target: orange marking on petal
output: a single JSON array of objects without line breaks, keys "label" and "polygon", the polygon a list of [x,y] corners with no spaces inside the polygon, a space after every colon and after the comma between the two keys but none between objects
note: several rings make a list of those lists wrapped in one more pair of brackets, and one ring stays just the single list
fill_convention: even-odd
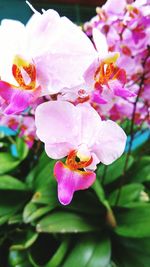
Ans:
[{"label": "orange marking on petal", "polygon": [[[20,89],[29,90],[31,90],[35,88],[36,84],[36,70],[34,65],[22,59],[21,57],[17,56],[16,56],[14,60],[14,63],[12,67],[12,72],[14,77],[19,85]],[[27,85],[22,74],[21,70],[24,70],[29,77],[30,79],[29,85],[28,83]]]},{"label": "orange marking on petal", "polygon": [[76,156],[77,158],[76,154],[77,156],[77,152],[78,151],[74,150],[70,152],[66,160],[66,165],[70,168],[68,169],[75,170],[82,169],[88,166],[92,163],[93,159],[91,156],[90,160],[86,161],[77,161]]},{"label": "orange marking on petal", "polygon": [[97,83],[101,85],[105,85],[104,84],[108,85],[108,81],[113,78],[115,71],[116,68],[113,63],[105,64],[103,61],[100,66],[98,68],[95,73],[94,78],[96,82],[95,81],[95,85],[97,85]]}]

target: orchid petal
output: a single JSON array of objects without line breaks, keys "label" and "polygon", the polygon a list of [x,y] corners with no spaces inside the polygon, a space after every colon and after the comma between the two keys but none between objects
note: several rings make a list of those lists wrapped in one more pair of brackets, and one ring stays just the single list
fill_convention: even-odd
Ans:
[{"label": "orchid petal", "polygon": [[89,91],[91,91],[93,89],[94,83],[95,82],[94,77],[95,73],[98,68],[100,63],[98,59],[97,59],[93,61],[84,73],[84,75],[83,75],[86,85],[86,87],[89,87]]},{"label": "orchid petal", "polygon": [[108,46],[105,35],[101,33],[98,29],[94,28],[93,31],[93,37],[96,48],[100,57],[101,58],[105,57],[108,53]]},{"label": "orchid petal", "polygon": [[81,137],[81,143],[84,143],[88,145],[88,147],[92,146],[95,142],[97,138],[97,135],[99,131],[99,126],[101,122],[101,118],[100,117],[94,108],[91,107],[90,104],[86,103],[84,104],[79,104],[77,107],[77,108],[80,112],[82,117],[81,118],[81,127],[80,131]]},{"label": "orchid petal", "polygon": [[[89,39],[79,28],[79,27],[74,24],[68,19],[65,17],[61,17],[59,23],[59,29],[55,28],[55,34],[58,38],[57,42],[54,42],[50,44],[48,49],[41,55],[36,57],[35,60],[37,68],[37,79],[43,84],[43,88],[47,87],[50,94],[58,93],[60,91],[64,88],[72,88],[84,82],[83,74],[91,63],[97,58],[97,55],[94,47],[92,43]],[[68,36],[72,36],[72,38],[68,38]]]},{"label": "orchid petal", "polygon": [[26,48],[27,43],[27,39],[25,33],[25,27],[21,22],[13,20],[5,19],[1,21],[0,34],[1,38],[0,47],[0,73],[1,79],[10,83],[13,84],[17,85],[17,84],[12,74],[12,64],[14,57],[14,55],[18,54],[21,55],[23,54],[25,58],[28,54],[29,54]]},{"label": "orchid petal", "polygon": [[112,163],[118,158],[121,156],[124,151],[126,142],[126,135],[121,127],[117,125],[118,124],[110,120],[106,121],[102,121],[101,125],[97,142],[93,148],[93,151],[97,156],[102,163],[108,165]]},{"label": "orchid petal", "polygon": [[111,90],[113,90],[113,91],[116,96],[125,97],[125,98],[128,97],[132,97],[136,95],[135,93],[131,91],[126,88],[123,87],[121,83],[117,80],[113,80],[109,82],[109,87],[110,85]]},{"label": "orchid petal", "polygon": [[35,121],[37,129],[37,136],[44,142],[49,143],[47,144],[64,143],[70,143],[75,146],[79,141],[79,130],[81,117],[79,113],[74,105],[68,102],[62,101],[49,101],[38,106],[36,110],[35,117]]},{"label": "orchid petal", "polygon": [[[33,14],[26,26],[26,30],[29,42],[30,52],[31,53],[33,57],[40,55],[45,51],[46,51],[52,48],[52,45],[56,44],[58,37],[58,33],[60,26],[60,18],[59,14],[55,11],[51,9],[48,10],[42,14],[38,13]],[[46,42],[45,44],[45,36],[47,37]]]},{"label": "orchid petal", "polygon": [[61,162],[59,161],[58,163],[57,161],[54,167],[54,174],[58,183],[58,196],[60,203],[64,205],[68,205],[71,201],[73,197],[74,192],[78,190],[83,190],[88,188],[94,183],[96,176],[97,175],[93,172],[72,171]]},{"label": "orchid petal", "polygon": [[102,97],[98,91],[94,91],[92,94],[91,99],[91,101],[96,103],[99,104],[106,104],[107,102],[107,100],[106,100]]},{"label": "orchid petal", "polygon": [[119,69],[115,75],[114,75],[113,79],[117,79],[123,86],[126,84],[126,71],[123,69]]},{"label": "orchid petal", "polygon": [[104,6],[103,4],[103,9],[107,11],[106,12],[114,13],[115,15],[123,13],[124,10],[126,6],[126,1],[124,0],[119,1],[119,2],[118,4],[118,0],[107,0],[106,4]]},{"label": "orchid petal", "polygon": [[71,144],[67,142],[62,142],[64,143],[58,143],[50,144],[46,143],[45,146],[45,150],[48,156],[53,159],[60,159],[68,155],[70,151],[76,149],[74,148],[76,147]]},{"label": "orchid petal", "polygon": [[126,88],[124,88],[120,86],[121,87],[117,87],[114,89],[114,93],[116,96],[120,96],[125,98],[128,97],[133,97],[137,95],[133,92],[132,92]]},{"label": "orchid petal", "polygon": [[1,81],[0,82],[0,96],[6,101],[7,105],[6,109],[4,110],[5,114],[9,115],[10,114],[17,114],[29,107],[30,103],[31,105],[33,101],[34,102],[39,95],[41,90],[39,86],[36,90],[29,91],[27,90],[22,90],[19,88],[15,87],[12,85],[8,83]]}]

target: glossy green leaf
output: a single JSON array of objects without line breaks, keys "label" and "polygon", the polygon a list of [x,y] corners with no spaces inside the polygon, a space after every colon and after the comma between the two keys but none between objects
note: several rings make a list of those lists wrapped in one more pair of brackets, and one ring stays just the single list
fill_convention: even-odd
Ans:
[{"label": "glossy green leaf", "polygon": [[137,160],[131,169],[130,173],[131,181],[134,182],[140,183],[148,181],[150,181],[150,158],[149,156],[145,156],[143,157],[139,160]]},{"label": "glossy green leaf", "polygon": [[25,191],[27,190],[27,186],[21,181],[9,175],[2,175],[4,176],[0,176],[0,190],[22,190],[20,191],[24,190],[22,191],[26,190]]},{"label": "glossy green leaf", "polygon": [[[97,170],[97,178],[98,176],[100,180],[103,179],[103,175],[105,176],[104,180],[104,184],[108,184],[114,181],[120,177],[122,175],[123,175],[125,163],[126,161],[126,154],[123,155],[123,156],[110,165],[106,167],[105,165],[100,164],[100,165]],[[134,161],[132,156],[129,157],[128,165],[126,169],[126,170],[130,168]]]},{"label": "glossy green leaf", "polygon": [[65,257],[69,247],[70,242],[69,239],[67,239],[63,241],[56,252],[50,260],[45,266],[46,267],[53,267],[60,266],[61,263],[64,258]]},{"label": "glossy green leaf", "polygon": [[96,231],[100,230],[100,225],[98,225],[99,221],[94,222],[94,217],[92,221],[90,218],[77,214],[76,214],[69,212],[58,211],[56,212],[51,213],[42,219],[37,225],[37,230],[38,232],[57,233],[72,233],[89,232]]},{"label": "glossy green leaf", "polygon": [[63,266],[64,267],[76,267],[77,265],[81,267],[108,267],[109,261],[110,263],[111,251],[111,246],[109,238],[103,237],[101,233],[100,236],[94,237],[95,236],[88,237],[88,236],[81,239],[79,241],[68,256]]},{"label": "glossy green leaf", "polygon": [[106,216],[106,221],[108,225],[114,228],[115,226],[116,228],[116,220],[112,209],[111,208],[111,207],[107,199],[106,198],[104,190],[101,184],[98,180],[98,178],[93,185],[94,186],[92,186],[97,195],[98,198],[102,204],[103,204],[107,211]]},{"label": "glossy green leaf", "polygon": [[126,248],[127,249],[131,251],[133,251],[137,253],[135,254],[141,253],[148,254],[150,256],[149,252],[150,248],[150,238],[139,238],[141,239],[133,238],[128,238],[120,237],[119,240],[119,244],[120,244]]},{"label": "glossy green leaf", "polygon": [[16,214],[16,212],[20,210],[21,206],[22,207],[26,197],[26,195],[22,194],[25,192],[20,192],[10,191],[12,192],[6,191],[1,191],[0,194],[0,225],[4,223],[9,220],[12,216]]},{"label": "glossy green leaf", "polygon": [[50,211],[51,211],[51,207],[49,206],[37,207],[39,206],[35,204],[31,202],[29,203],[25,206],[24,212],[23,210],[23,219],[25,223],[28,223],[34,221],[38,219]]},{"label": "glossy green leaf", "polygon": [[9,212],[9,213],[5,215],[1,215],[0,218],[0,225],[2,225],[8,221],[11,215],[12,216],[15,212],[16,211],[18,210],[14,209]]},{"label": "glossy green leaf", "polygon": [[43,168],[39,170],[40,171],[36,173],[35,186],[36,189],[43,188],[41,187],[45,186],[45,184],[49,184],[50,180],[53,180],[54,178],[53,174],[53,170],[55,162],[56,161],[53,161],[49,159],[49,162],[44,166],[43,167]]},{"label": "glossy green leaf", "polygon": [[119,267],[125,266],[126,267],[134,267],[132,266],[141,267],[145,267],[149,266],[150,260],[150,255],[149,251],[150,245],[150,238],[138,239],[131,239],[123,238],[119,240],[119,248],[117,248],[117,260],[119,263]]},{"label": "glossy green leaf", "polygon": [[14,241],[13,245],[11,245],[10,249],[13,250],[24,250],[32,246],[33,244],[36,240],[38,236],[38,233],[32,231],[28,231],[24,233],[23,232],[23,236],[20,236],[19,240],[15,243]]},{"label": "glossy green leaf", "polygon": [[24,160],[27,156],[29,151],[29,149],[27,145],[23,139],[18,137],[16,140],[16,145],[18,157],[20,160]]},{"label": "glossy green leaf", "polygon": [[11,252],[10,250],[9,257],[9,267],[32,267],[32,266],[28,260],[27,253],[23,251],[12,250]]},{"label": "glossy green leaf", "polygon": [[[119,200],[117,204],[117,206],[123,206],[129,203],[131,203],[135,201],[139,201],[140,199],[140,195],[143,190],[144,190],[144,186],[140,184],[132,183],[133,184],[129,184],[122,187],[120,194]],[[118,193],[120,189],[118,190],[113,191],[109,197],[109,202],[111,205],[115,205],[118,194]]]},{"label": "glossy green leaf", "polygon": [[143,203],[138,206],[129,208],[128,208],[124,210],[118,210],[118,212],[116,212],[116,217],[118,226],[117,227],[115,230],[116,233],[121,236],[136,238],[150,237],[150,204]]},{"label": "glossy green leaf", "polygon": [[13,215],[9,218],[8,223],[10,225],[15,224],[19,224],[23,223],[22,213],[20,213],[18,214]]},{"label": "glossy green leaf", "polygon": [[41,186],[41,187],[36,190],[32,198],[32,202],[35,203],[43,204],[47,204],[54,207],[58,206],[61,204],[58,202],[57,191],[57,185],[55,180],[49,180],[49,182],[45,184],[44,181]]},{"label": "glossy green leaf", "polygon": [[98,215],[103,214],[104,217],[105,215],[105,208],[101,205],[100,205],[99,201],[95,195],[94,192],[90,192],[90,190],[86,190],[84,191],[80,191],[76,192],[76,193],[73,198],[72,202],[67,206],[66,205],[66,209],[78,212],[80,212],[83,214],[87,214],[92,216],[95,215],[100,216]]},{"label": "glossy green leaf", "polygon": [[22,252],[21,253],[15,250],[14,251],[10,251],[9,256],[9,262],[10,266],[15,267],[19,264],[25,261],[26,259],[26,253]]},{"label": "glossy green leaf", "polygon": [[28,217],[29,219],[31,215],[32,216],[33,213],[37,211],[37,205],[33,203],[29,202],[25,207],[23,213],[23,219],[25,223],[28,223]]},{"label": "glossy green leaf", "polygon": [[19,165],[20,161],[20,160],[15,159],[11,154],[5,152],[1,152],[0,155],[0,174],[3,174],[8,172],[14,169]]},{"label": "glossy green leaf", "polygon": [[[31,185],[37,189],[43,184],[43,179],[42,175],[44,175],[44,180],[45,182],[49,181],[50,176],[49,171],[49,167],[48,165],[50,164],[51,160],[46,154],[44,151],[39,158],[36,164],[36,166],[34,166],[27,176],[26,179],[27,184]],[[48,166],[47,168],[48,172],[45,171],[46,166]],[[46,175],[46,180],[45,178]]]}]

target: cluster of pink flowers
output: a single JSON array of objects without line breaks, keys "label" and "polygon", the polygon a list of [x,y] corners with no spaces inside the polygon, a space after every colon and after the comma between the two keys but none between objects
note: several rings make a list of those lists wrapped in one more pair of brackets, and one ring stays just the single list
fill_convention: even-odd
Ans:
[{"label": "cluster of pink flowers", "polygon": [[119,1],[115,0],[108,0],[102,8],[98,7],[96,10],[98,14],[88,22],[84,24],[84,30],[88,36],[92,38],[96,46],[97,46],[92,32],[97,31],[105,35],[108,45],[108,50],[111,52],[120,52],[120,57],[117,62],[118,67],[126,69],[126,80],[125,89],[129,90],[133,93],[133,97],[128,98],[129,94],[121,94],[122,98],[118,97],[118,93],[114,95],[109,94],[109,103],[102,106],[97,105],[97,109],[101,116],[108,117],[114,120],[120,120],[122,121],[127,118],[132,119],[133,117],[135,123],[139,125],[145,122],[148,124],[150,123],[150,74],[149,70],[150,62],[150,0],[123,0]]},{"label": "cluster of pink flowers", "polygon": [[[4,114],[0,114],[0,126],[4,126],[7,127],[13,131],[11,132],[15,135],[18,135],[18,137],[23,138],[23,139],[29,148],[32,148],[33,145],[36,137],[36,134],[35,121],[34,117],[28,114],[21,115],[10,115],[8,116]],[[6,131],[7,133],[7,128]],[[9,132],[8,133],[9,135]]]},{"label": "cluster of pink flowers", "polygon": [[[65,163],[57,161],[54,168],[54,175],[58,183],[58,197],[60,202],[64,205],[69,204],[73,197],[74,191],[86,189],[92,185],[96,178],[95,170],[100,162],[107,165],[113,162],[122,155],[126,142],[126,135],[120,126],[112,120],[105,120],[111,113],[116,104],[121,105],[120,103],[131,103],[137,96],[138,89],[126,86],[126,79],[128,83],[128,76],[123,68],[124,64],[120,63],[125,57],[119,59],[119,53],[114,49],[110,49],[105,37],[99,30],[105,26],[105,19],[101,22],[101,15],[90,24],[95,26],[93,33],[94,45],[84,32],[77,26],[65,17],[60,17],[58,13],[53,10],[42,10],[42,14],[38,12],[31,7],[34,13],[25,27],[20,21],[7,20],[3,20],[0,27],[0,35],[1,39],[0,46],[0,86],[1,122],[5,122],[9,127],[15,130],[20,128],[19,135],[34,136],[36,126],[36,135],[45,145],[45,150],[48,156],[53,159],[59,160],[66,157]],[[116,19],[116,15],[113,15],[111,19],[111,25]],[[107,110],[107,116],[100,110]],[[118,50],[120,53],[119,43],[118,41]],[[102,15],[106,14],[102,11]],[[146,19],[146,26],[148,22]],[[141,40],[139,36],[137,38]]]}]

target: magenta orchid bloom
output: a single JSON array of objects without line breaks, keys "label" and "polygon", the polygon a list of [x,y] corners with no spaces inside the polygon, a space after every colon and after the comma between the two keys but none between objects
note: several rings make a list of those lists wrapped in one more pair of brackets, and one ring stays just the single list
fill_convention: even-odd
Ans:
[{"label": "magenta orchid bloom", "polygon": [[0,96],[4,99],[6,103],[5,104],[6,108],[4,110],[5,114],[9,115],[10,114],[17,114],[29,107],[32,103],[34,103],[36,99],[40,96],[41,90],[40,86],[36,88],[36,70],[34,64],[28,62],[24,60],[20,57],[16,55],[12,68],[12,72],[15,79],[19,86],[13,85],[4,81],[0,81]]},{"label": "magenta orchid bloom", "polygon": [[116,64],[116,62],[119,57],[119,53],[115,52],[108,52],[108,47],[105,36],[100,32],[96,29],[94,29],[93,32],[94,43],[95,43],[98,53],[98,57],[90,66],[85,73],[84,77],[85,79],[86,84],[90,87],[94,89],[92,93],[91,94],[91,98],[92,102],[94,102],[98,104],[106,104],[107,102],[107,98],[105,98],[105,95],[113,94],[115,96],[119,96],[124,98],[131,97],[135,96],[135,93],[132,92],[126,88],[125,89],[126,77],[126,73],[124,69],[123,68],[119,68]]},{"label": "magenta orchid bloom", "polygon": [[21,22],[6,19],[2,21],[0,28],[0,36],[1,40],[0,45],[0,75],[1,79],[0,88],[0,96],[6,100],[7,104],[9,103],[5,110],[6,114],[16,114],[25,109],[40,96],[57,94],[63,91],[64,88],[73,88],[82,84],[84,80],[83,75],[88,66],[89,66],[96,56],[96,52],[91,41],[81,29],[65,17],[60,17],[56,11],[52,10],[43,11],[43,15],[34,10],[35,14],[31,18],[25,27]]},{"label": "magenta orchid bloom", "polygon": [[96,178],[94,171],[98,163],[101,162],[107,165],[111,163],[121,156],[124,150],[126,141],[126,136],[123,130],[114,122],[110,120],[106,121],[102,121],[97,112],[87,103],[80,104],[76,106],[68,102],[62,101],[52,101],[41,104],[37,108],[35,114],[35,121],[37,129],[37,135],[41,141],[45,142],[45,149],[48,156],[54,159],[60,159],[67,156],[66,162],[65,164],[60,161],[56,162],[54,169],[54,174],[58,183],[58,197],[60,202],[64,205],[66,205],[70,203],[73,197],[74,192],[78,190],[83,190],[89,188],[94,182]]},{"label": "magenta orchid bloom", "polygon": [[[101,61],[106,62],[105,52],[111,51],[107,56],[111,56],[112,51],[114,53],[119,52],[121,56],[116,62],[112,59],[112,63],[116,68],[116,63],[121,71],[119,75],[110,78],[107,85],[98,83],[96,86],[97,90],[93,90],[92,99],[93,104],[103,118],[118,118],[123,121],[126,117],[131,118],[134,107],[136,95],[140,92],[139,102],[142,103],[142,106],[148,107],[147,99],[144,96],[148,99],[147,88],[147,77],[149,79],[149,35],[150,15],[149,17],[150,4],[149,0],[124,0],[120,1],[114,0],[108,0],[101,8],[97,8],[96,11],[97,15],[84,25],[84,29],[88,36],[92,37],[92,32],[95,45],[99,54],[101,52],[99,62],[95,61],[90,67],[85,75],[85,78],[90,88],[94,88],[95,83],[94,74],[100,65]],[[147,107],[147,113],[146,115],[144,109],[139,109],[137,104],[136,115],[135,123],[143,122],[147,121],[149,125],[149,111]],[[108,64],[105,64],[104,69],[105,73],[108,72]],[[141,85],[140,80],[144,75],[144,79],[141,92]],[[127,79],[125,79],[125,73],[121,68],[125,69]],[[106,39],[103,41],[102,35],[105,35]],[[99,31],[102,34],[98,34]]]}]

